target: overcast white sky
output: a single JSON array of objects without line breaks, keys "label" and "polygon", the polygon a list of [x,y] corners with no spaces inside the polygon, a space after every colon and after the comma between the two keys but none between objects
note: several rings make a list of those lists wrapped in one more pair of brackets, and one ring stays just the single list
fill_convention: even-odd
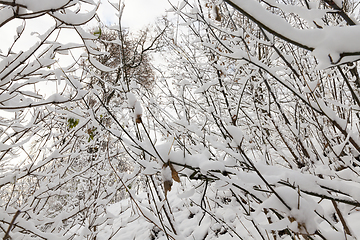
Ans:
[{"label": "overcast white sky", "polygon": [[[130,31],[136,31],[155,21],[157,17],[160,17],[165,14],[165,10],[169,9],[170,7],[168,0],[124,0],[121,2],[125,3],[125,7],[122,20],[123,27],[130,27]],[[107,0],[103,0],[98,13],[100,17],[105,24],[114,23],[118,23],[118,20],[114,13],[113,9],[110,5]]]}]

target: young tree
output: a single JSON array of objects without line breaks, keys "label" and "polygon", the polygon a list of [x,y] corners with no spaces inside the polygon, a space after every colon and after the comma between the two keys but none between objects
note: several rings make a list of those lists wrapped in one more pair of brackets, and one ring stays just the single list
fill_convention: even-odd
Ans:
[{"label": "young tree", "polygon": [[[162,73],[163,78],[156,82],[155,98],[151,98],[145,113],[151,116],[156,127],[147,127],[141,122],[145,144],[141,145],[150,162],[141,162],[148,179],[146,190],[150,199],[146,206],[132,194],[136,209],[154,226],[149,232],[139,231],[130,238],[140,239],[148,234],[154,239],[211,239],[232,237],[242,239],[354,239],[359,236],[354,219],[358,217],[359,200],[357,196],[359,168],[359,114],[358,71],[356,63],[358,53],[356,19],[350,14],[352,3],[337,1],[312,2],[306,1],[229,1],[223,3],[216,1],[184,1],[173,9],[187,28],[178,28],[165,39],[167,46],[177,54]],[[163,145],[154,146],[155,139],[150,136],[161,133]],[[171,192],[171,184],[181,176],[181,185]],[[128,229],[119,230],[121,234],[128,234],[134,226],[130,224]],[[147,134],[146,129],[157,129],[151,134]]]},{"label": "young tree", "polygon": [[[175,27],[167,21],[158,25],[159,33],[151,42],[142,38],[137,42],[127,41],[121,24],[113,26],[108,38],[82,32],[78,26],[72,26],[81,35],[89,54],[85,56],[88,61],[80,61],[83,72],[76,69],[62,78],[69,82],[69,97],[64,99],[65,91],[46,100],[39,100],[27,105],[11,104],[4,100],[3,106],[15,106],[34,110],[32,121],[17,112],[15,118],[4,121],[3,144],[3,168],[0,180],[1,194],[1,210],[5,217],[0,218],[1,238],[48,238],[56,236],[66,239],[302,239],[355,239],[360,235],[356,227],[359,207],[358,189],[360,143],[359,134],[359,77],[356,63],[358,53],[356,18],[349,13],[356,8],[351,2],[332,1],[316,2],[304,1],[244,0],[204,1],[185,1],[171,7],[180,20]],[[154,68],[159,79],[152,81],[151,88],[141,80],[150,65],[143,54],[154,47],[159,39],[164,47],[162,58],[167,61],[165,68]],[[27,141],[31,141],[33,151],[27,155],[29,160],[14,167],[4,161]],[[62,16],[70,13],[79,2],[71,2],[55,15],[51,9],[47,13],[57,19],[79,19]],[[43,79],[54,80],[57,75],[43,60],[40,73]],[[85,85],[88,91],[86,96],[73,97],[74,91]],[[120,3],[112,6],[118,10],[120,23],[124,6]],[[21,116],[30,123],[25,126],[20,124]],[[34,79],[24,77],[23,81],[31,83]],[[14,141],[15,145],[8,147],[6,141]],[[42,43],[55,46],[54,41]],[[117,203],[126,193],[127,198]],[[11,59],[4,63],[11,66]],[[16,77],[22,76],[23,69]]]},{"label": "young tree", "polygon": [[[17,7],[26,8],[26,16],[39,18],[46,14],[53,17],[55,26],[41,36],[41,41],[27,51],[29,60],[22,59],[22,52],[14,57],[17,38],[4,57],[2,72],[9,72],[10,67],[14,67],[13,76],[5,87],[2,96],[6,97],[6,91],[17,93],[3,99],[2,109],[10,111],[17,110],[15,117],[11,116],[3,121],[4,126],[2,152],[3,164],[0,177],[1,199],[1,209],[5,217],[0,220],[0,235],[3,239],[28,238],[36,238],[47,239],[54,236],[63,239],[96,239],[101,232],[109,237],[116,234],[117,230],[107,231],[106,227],[112,223],[114,216],[108,212],[107,207],[125,196],[125,190],[131,188],[135,191],[142,184],[135,184],[143,179],[138,178],[139,167],[130,162],[133,153],[141,155],[133,146],[140,148],[137,124],[141,119],[141,105],[134,95],[141,91],[150,91],[155,76],[150,68],[150,57],[147,53],[158,48],[157,41],[158,37],[149,40],[147,31],[141,33],[141,37],[132,39],[118,26],[112,26],[110,31],[103,30],[101,35],[85,32],[81,27],[96,15],[97,5],[91,1],[77,1],[62,4],[58,10],[52,4],[47,4],[48,8],[37,11],[31,2]],[[79,35],[81,41],[76,43],[62,43],[61,32],[69,33],[70,29]],[[58,57],[57,52],[69,55],[73,63],[64,67],[64,62],[69,64],[69,58]],[[135,141],[133,145],[125,146],[124,135]],[[25,33],[19,33],[16,37],[26,37]],[[86,53],[75,52],[79,48]],[[89,12],[89,6],[93,6],[94,10]],[[20,148],[26,155],[18,153]],[[11,66],[18,60],[18,66]],[[112,5],[120,11],[120,6]],[[55,87],[50,91],[49,86]],[[13,3],[8,4],[15,8]],[[14,144],[8,145],[11,140]]]},{"label": "young tree", "polygon": [[[77,234],[70,229],[79,222],[91,219],[99,214],[101,207],[90,197],[80,203],[81,193],[79,176],[85,177],[91,175],[91,168],[84,169],[80,160],[86,159],[90,162],[94,161],[94,155],[89,154],[81,159],[76,156],[91,150],[86,146],[84,150],[78,148],[86,137],[92,140],[95,130],[87,125],[88,120],[79,123],[74,116],[82,115],[79,109],[72,108],[88,94],[82,83],[86,76],[80,68],[80,59],[85,57],[91,59],[104,53],[97,50],[94,41],[96,37],[86,32],[82,27],[96,16],[98,4],[91,0],[69,1],[5,1],[0,1],[0,30],[7,29],[15,25],[14,37],[7,50],[2,47],[0,67],[1,109],[0,188],[0,235],[2,239],[22,239],[27,238],[46,239],[56,237],[68,239]],[[67,42],[62,35],[71,34],[71,38],[79,39],[74,42]],[[95,196],[97,190],[90,184],[90,188]],[[4,37],[12,33],[4,30]],[[85,53],[80,56],[78,48]]]}]

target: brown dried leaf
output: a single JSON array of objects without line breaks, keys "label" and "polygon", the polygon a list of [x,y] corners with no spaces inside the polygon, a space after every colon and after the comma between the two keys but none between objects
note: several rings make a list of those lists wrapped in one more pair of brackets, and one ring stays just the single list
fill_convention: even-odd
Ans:
[{"label": "brown dried leaf", "polygon": [[165,194],[165,198],[167,196],[167,192],[170,191],[171,191],[172,183],[172,181],[165,181],[164,184]]},{"label": "brown dried leaf", "polygon": [[138,124],[142,122],[141,115],[137,115],[136,118],[136,123]]},{"label": "brown dried leaf", "polygon": [[180,179],[177,171],[176,171],[173,166],[169,161],[170,170],[171,168],[172,179],[175,181],[180,183]]},{"label": "brown dried leaf", "polygon": [[216,15],[215,20],[217,21],[221,21],[221,17],[220,10],[218,6],[215,6],[215,13]]}]

